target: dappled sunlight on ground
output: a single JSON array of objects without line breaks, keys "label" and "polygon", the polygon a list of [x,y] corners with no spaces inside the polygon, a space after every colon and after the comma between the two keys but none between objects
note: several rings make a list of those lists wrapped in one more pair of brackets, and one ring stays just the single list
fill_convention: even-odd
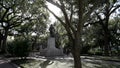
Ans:
[{"label": "dappled sunlight on ground", "polygon": [[120,62],[109,61],[99,60],[94,60],[88,59],[84,59],[82,60],[83,68],[120,68],[120,63],[119,65]]},{"label": "dappled sunlight on ground", "polygon": [[4,63],[7,63],[11,61],[9,59],[5,59],[0,57],[0,65]]},{"label": "dappled sunlight on ground", "polygon": [[[40,56],[42,57],[27,57],[27,60],[22,60],[18,58],[14,59],[16,58],[8,58],[4,59],[6,58],[1,58],[0,61],[0,68],[7,65],[8,66],[9,66],[8,68],[11,66],[12,68],[11,63],[9,63],[11,59],[14,60],[12,59],[16,60],[11,62],[14,63],[21,67],[26,68],[74,68],[73,65],[74,67],[74,62],[72,57],[55,57],[57,58],[53,57],[55,58],[51,57],[53,58],[49,57],[44,57]],[[82,64],[83,68],[120,68],[120,61],[113,61],[113,58],[112,58],[108,60],[105,60],[109,58],[104,57],[93,57],[85,56],[81,58],[82,62]],[[117,60],[119,60],[118,58]],[[102,58],[104,59],[101,59]]]},{"label": "dappled sunlight on ground", "polygon": [[[73,68],[74,65],[72,64],[74,63],[73,58],[69,57],[65,57],[64,59],[64,57],[52,58],[44,58],[46,57],[42,58],[44,57],[39,58],[41,57],[35,59],[37,60],[29,63],[20,64],[22,65],[20,66],[23,66],[25,68]],[[82,59],[82,64],[83,68],[120,68],[120,66],[119,62],[113,61],[107,61],[103,60],[91,59],[85,58],[87,59],[83,58]]]},{"label": "dappled sunlight on ground", "polygon": [[[69,62],[65,61],[67,62],[63,61],[65,62],[61,61],[63,62],[56,60],[55,60],[52,62],[54,63],[46,67],[49,68],[72,68],[73,64],[70,62]],[[41,68],[42,68],[42,67],[41,66]]]}]

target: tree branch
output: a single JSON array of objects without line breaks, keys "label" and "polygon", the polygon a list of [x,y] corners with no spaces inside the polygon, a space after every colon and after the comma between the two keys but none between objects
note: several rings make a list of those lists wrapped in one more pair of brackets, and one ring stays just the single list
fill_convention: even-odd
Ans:
[{"label": "tree branch", "polygon": [[49,10],[48,11],[54,15],[57,20],[58,18],[58,22],[59,20],[60,22],[65,28],[69,36],[73,39],[73,37],[69,28],[66,23],[65,23],[53,12],[47,7],[45,8]]},{"label": "tree branch", "polygon": [[66,24],[54,13],[47,7],[46,7],[50,13],[52,13],[55,17],[56,18],[64,25]]},{"label": "tree branch", "polygon": [[6,16],[9,11],[10,8],[7,8],[2,17],[1,20],[3,20],[5,16]]},{"label": "tree branch", "polygon": [[6,9],[7,9],[4,5],[3,7],[3,3],[0,3],[0,6]]},{"label": "tree branch", "polygon": [[72,22],[73,12],[73,5],[71,5],[71,12],[69,20],[70,18],[70,22]]},{"label": "tree branch", "polygon": [[59,8],[60,8],[60,5],[56,2],[55,2],[52,0],[45,0],[48,2],[54,5]]},{"label": "tree branch", "polygon": [[96,15],[100,21],[101,22],[99,22],[101,26],[102,24],[103,28],[105,26],[102,19],[101,18],[98,14],[98,13],[95,12]]},{"label": "tree branch", "polygon": [[111,8],[112,12],[111,10],[109,13],[110,16],[114,11],[120,7],[120,5],[118,5],[112,10]]},{"label": "tree branch", "polygon": [[76,34],[75,33],[75,29],[72,25],[68,17],[65,7],[64,3],[61,1],[60,0],[61,6],[61,8],[60,8],[64,15],[66,23],[72,31],[72,33]]}]

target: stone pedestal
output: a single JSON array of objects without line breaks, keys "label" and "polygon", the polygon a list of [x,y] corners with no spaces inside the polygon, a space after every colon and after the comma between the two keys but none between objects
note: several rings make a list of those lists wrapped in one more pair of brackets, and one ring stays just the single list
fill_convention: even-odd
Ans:
[{"label": "stone pedestal", "polygon": [[53,37],[49,37],[47,41],[47,48],[43,49],[42,48],[41,46],[40,49],[40,55],[43,56],[50,57],[63,56],[64,54],[63,53],[63,49],[61,48],[59,49],[55,47],[55,38]]},{"label": "stone pedestal", "polygon": [[46,49],[45,48],[46,51],[45,56],[49,57],[58,56],[63,56],[63,50],[61,49],[56,48],[55,45],[55,38],[53,37],[49,37],[48,40],[47,45],[48,45]]}]

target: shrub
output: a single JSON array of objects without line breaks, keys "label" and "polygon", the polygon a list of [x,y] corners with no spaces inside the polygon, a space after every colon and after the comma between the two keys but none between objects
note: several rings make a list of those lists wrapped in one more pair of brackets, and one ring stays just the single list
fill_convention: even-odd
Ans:
[{"label": "shrub", "polygon": [[29,55],[29,50],[30,52],[29,48],[29,44],[28,40],[18,39],[17,39],[12,42],[8,43],[8,52],[12,55],[18,57],[25,57]]}]

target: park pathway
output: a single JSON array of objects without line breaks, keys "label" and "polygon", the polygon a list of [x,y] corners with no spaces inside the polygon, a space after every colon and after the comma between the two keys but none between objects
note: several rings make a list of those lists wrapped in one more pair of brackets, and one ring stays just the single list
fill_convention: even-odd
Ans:
[{"label": "park pathway", "polygon": [[9,59],[6,59],[2,57],[0,57],[0,68],[18,68],[12,63],[11,63]]},{"label": "park pathway", "polygon": [[[37,60],[37,63],[33,61],[29,64],[30,63],[26,64],[25,63],[25,68],[40,68],[38,67],[43,68],[73,68],[73,62],[74,62],[72,57],[63,57],[65,58],[61,57],[58,57],[54,59],[41,57],[37,57],[39,58],[33,58]],[[120,68],[120,60],[116,58],[116,59],[112,57],[108,57],[98,56],[83,56],[81,57],[83,68]],[[10,61],[16,58],[1,58],[0,56],[0,68],[19,68],[19,67],[15,65],[15,64]]]},{"label": "park pathway", "polygon": [[0,64],[0,68],[18,68],[14,66],[13,63],[9,62],[8,63],[4,63]]}]

